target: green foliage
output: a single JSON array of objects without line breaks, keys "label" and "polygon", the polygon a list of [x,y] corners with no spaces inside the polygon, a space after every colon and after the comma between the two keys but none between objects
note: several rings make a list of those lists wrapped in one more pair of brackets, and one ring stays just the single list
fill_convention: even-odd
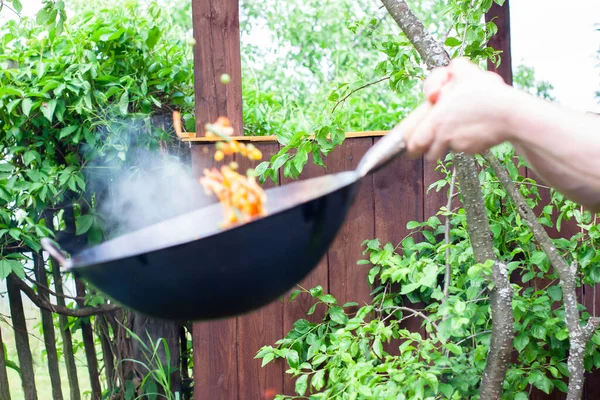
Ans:
[{"label": "green foliage", "polygon": [[162,362],[161,356],[161,345],[165,360],[170,360],[170,351],[166,340],[163,338],[153,340],[148,333],[147,341],[141,338],[132,331],[124,327],[131,339],[138,343],[146,361],[130,359],[125,359],[120,362],[130,362],[142,368],[144,375],[138,388],[136,396],[133,381],[127,381],[124,390],[124,400],[130,400],[145,399],[154,400],[161,398],[169,400],[179,400],[181,395],[179,392],[172,392],[171,387],[171,376],[178,368]]},{"label": "green foliage", "polygon": [[[371,266],[366,278],[373,287],[371,302],[354,313],[320,288],[295,292],[292,297],[309,294],[316,300],[308,315],[318,307],[325,308],[325,317],[318,324],[299,319],[288,334],[273,346],[264,346],[257,355],[265,364],[276,358],[284,358],[289,366],[287,373],[297,378],[296,393],[303,398],[346,398],[419,399],[434,398],[453,399],[476,398],[490,343],[491,322],[489,299],[491,263],[475,264],[467,230],[464,209],[448,210],[444,208],[424,222],[408,222],[407,227],[412,233],[396,246],[390,243],[383,246],[377,239],[364,241],[365,258],[357,263]],[[549,394],[553,390],[566,391],[568,337],[561,300],[562,291],[545,255],[534,241],[530,229],[521,219],[491,170],[478,158],[482,168],[479,176],[498,258],[507,265],[515,293],[514,301],[516,362],[512,363],[506,377],[503,399],[526,398],[531,386]],[[594,217],[552,190],[550,203],[540,208],[539,221],[546,225],[559,218],[565,223],[576,224],[581,230],[570,239],[554,239],[555,246],[566,259],[580,266],[579,286],[600,284],[598,240],[600,234]],[[512,148],[507,145],[494,150],[505,165],[532,207],[541,201],[539,185],[531,179],[520,176],[514,165],[523,162],[514,157]],[[585,369],[600,368],[600,332],[586,348]],[[446,177],[430,186],[430,190],[448,188],[451,180],[451,160],[437,167]],[[409,331],[401,324],[408,318],[420,318],[427,335]],[[448,297],[444,296],[444,275],[446,262],[450,265],[451,277],[448,287]],[[443,222],[448,217],[450,225],[449,245],[445,243]],[[415,302],[425,304],[424,310],[413,310]],[[583,312],[583,320],[588,319],[589,313]]]},{"label": "green foliage", "polygon": [[[63,212],[57,213],[58,221],[45,221],[44,211],[50,208],[74,207],[77,235],[86,234],[92,244],[102,239],[104,220],[95,210],[97,201],[94,189],[88,185],[94,174],[101,174],[104,168],[120,168],[127,163],[131,164],[129,150],[139,148],[157,148],[160,142],[170,140],[167,133],[153,124],[153,116],[169,114],[172,107],[179,107],[188,118],[193,108],[191,51],[183,35],[172,37],[172,15],[163,15],[160,7],[153,3],[143,6],[131,1],[122,7],[86,9],[62,25],[64,29],[36,25],[31,20],[11,21],[0,27],[0,63],[8,67],[0,70],[0,250],[22,249],[39,250],[39,238],[52,235],[52,231],[64,229]],[[15,262],[3,254],[0,278],[4,278],[9,265],[18,270]],[[41,14],[49,7],[62,7],[59,3],[46,2]],[[47,20],[54,19],[52,11]]]},{"label": "green foliage", "polygon": [[[389,129],[411,111],[422,99],[419,84],[425,77],[420,58],[412,45],[385,10],[375,3],[345,0],[333,2],[305,1],[302,8],[289,1],[256,2],[249,0],[242,4],[244,14],[241,22],[246,52],[244,62],[244,121],[246,133],[254,135],[276,135],[283,146],[279,153],[257,168],[262,179],[277,179],[279,168],[286,177],[297,177],[311,157],[320,166],[322,158],[343,142],[345,132]],[[455,0],[445,4],[441,2],[413,2],[411,6],[436,38],[445,42],[452,56],[462,54],[476,61],[491,59],[499,63],[498,53],[487,45],[488,38],[497,31],[494,23],[482,23],[484,13],[492,4],[491,0],[466,1]],[[259,27],[262,41],[266,36],[274,45],[266,46],[254,45],[252,32]]]},{"label": "green foliage", "polygon": [[513,82],[515,87],[528,92],[533,95],[543,98],[547,100],[554,101],[555,99],[551,92],[554,89],[552,84],[546,81],[542,81],[536,80],[534,68],[526,66],[522,64],[518,66],[513,75]]}]

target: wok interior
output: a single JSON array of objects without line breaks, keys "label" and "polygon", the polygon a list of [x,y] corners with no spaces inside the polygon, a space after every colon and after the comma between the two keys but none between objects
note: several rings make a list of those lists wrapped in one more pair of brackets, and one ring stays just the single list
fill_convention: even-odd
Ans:
[{"label": "wok interior", "polygon": [[[223,216],[222,207],[218,202],[152,225],[131,233],[123,235],[81,252],[72,258],[70,268],[74,268],[103,263],[167,248],[205,238],[226,231],[238,229],[240,225],[225,229],[220,227]],[[292,183],[266,190],[267,198],[267,216],[279,213],[311,200],[324,196],[338,189],[353,183],[358,179],[357,174],[353,171],[349,171]]]}]

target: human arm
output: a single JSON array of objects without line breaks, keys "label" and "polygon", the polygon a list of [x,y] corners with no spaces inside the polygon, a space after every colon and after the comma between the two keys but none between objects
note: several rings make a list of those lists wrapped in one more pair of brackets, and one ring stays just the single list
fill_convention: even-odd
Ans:
[{"label": "human arm", "polygon": [[534,97],[504,84],[497,75],[484,71],[464,60],[455,60],[449,67],[435,70],[425,85],[425,94],[433,105],[428,113],[419,112],[419,120],[409,117],[407,123],[415,127],[407,141],[408,151],[414,155],[426,154],[428,158],[439,158],[449,149],[473,154],[482,152],[497,144],[507,141],[511,142],[520,154],[524,156],[533,170],[548,184],[554,187],[569,198],[595,211],[600,211],[600,117],[573,111]]}]

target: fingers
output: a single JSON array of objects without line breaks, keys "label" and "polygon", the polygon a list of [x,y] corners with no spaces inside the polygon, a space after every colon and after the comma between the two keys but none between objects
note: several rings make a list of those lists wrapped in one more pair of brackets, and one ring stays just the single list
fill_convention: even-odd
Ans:
[{"label": "fingers", "polygon": [[415,129],[419,126],[431,109],[431,105],[428,103],[424,103],[419,106],[411,113],[392,129],[392,131],[401,131],[403,136],[404,140],[408,143]]},{"label": "fingers", "polygon": [[431,74],[424,83],[423,88],[425,95],[427,99],[431,104],[435,104],[438,99],[442,89],[447,83],[451,81],[452,77],[452,70],[448,67],[444,67],[442,68],[438,68],[433,70]]},{"label": "fingers", "polygon": [[414,129],[412,134],[407,142],[407,148],[410,154],[414,156],[418,156],[428,151],[435,138],[436,122],[435,114],[437,114],[435,107],[431,106],[431,110],[427,114],[425,118],[421,118],[418,125]]}]

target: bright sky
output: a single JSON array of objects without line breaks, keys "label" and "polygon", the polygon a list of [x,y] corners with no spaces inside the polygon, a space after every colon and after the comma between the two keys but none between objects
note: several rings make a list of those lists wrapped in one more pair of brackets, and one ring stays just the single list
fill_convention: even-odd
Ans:
[{"label": "bright sky", "polygon": [[554,94],[559,102],[568,107],[579,110],[600,112],[600,99],[594,99],[594,92],[600,89],[600,58],[596,58],[596,51],[600,49],[600,32],[594,30],[596,23],[600,29],[600,0],[572,0],[568,2],[561,0],[510,0],[512,56],[514,69],[521,61],[535,69],[537,79],[549,81],[555,88]]}]

